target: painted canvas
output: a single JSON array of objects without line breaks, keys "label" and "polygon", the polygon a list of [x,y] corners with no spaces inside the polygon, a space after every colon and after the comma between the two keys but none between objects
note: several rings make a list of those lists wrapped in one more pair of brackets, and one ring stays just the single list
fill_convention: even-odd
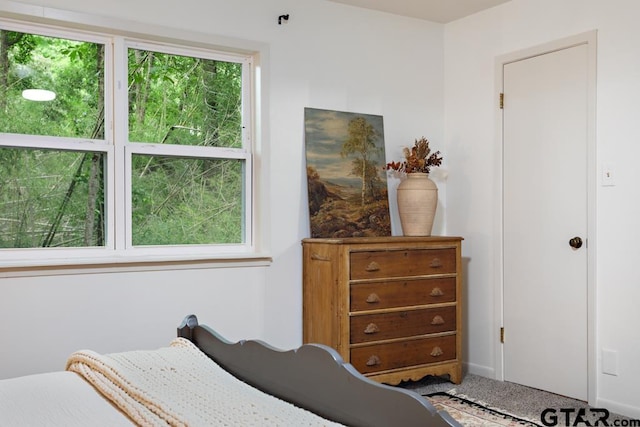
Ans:
[{"label": "painted canvas", "polygon": [[391,232],[385,161],[383,120],[381,116],[308,108],[305,108],[305,136],[308,190],[311,237],[361,237],[390,236]]}]

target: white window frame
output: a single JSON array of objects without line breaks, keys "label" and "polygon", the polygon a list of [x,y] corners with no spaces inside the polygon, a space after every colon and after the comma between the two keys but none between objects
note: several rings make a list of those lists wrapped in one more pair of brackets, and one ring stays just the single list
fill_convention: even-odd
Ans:
[{"label": "white window frame", "polygon": [[[0,18],[3,28],[28,33],[99,43],[105,45],[105,140],[0,134],[0,145],[9,147],[40,148],[52,148],[51,141],[56,141],[55,149],[68,149],[74,151],[98,151],[106,154],[105,187],[106,210],[105,247],[0,249],[0,270],[45,265],[62,265],[142,263],[154,263],[166,261],[239,261],[256,259],[263,263],[269,257],[257,252],[256,207],[254,158],[257,115],[259,97],[256,92],[258,73],[254,53],[223,52],[218,48],[203,48],[201,43],[158,43],[153,35],[148,38],[132,38],[117,33],[109,34],[4,19]],[[243,120],[242,148],[176,146],[128,141],[128,99],[127,52],[130,47],[166,53],[242,63],[243,86],[242,113]],[[131,215],[131,158],[133,154],[177,155],[189,157],[235,159],[244,160],[243,200],[244,204],[243,242],[239,244],[132,246]]]}]

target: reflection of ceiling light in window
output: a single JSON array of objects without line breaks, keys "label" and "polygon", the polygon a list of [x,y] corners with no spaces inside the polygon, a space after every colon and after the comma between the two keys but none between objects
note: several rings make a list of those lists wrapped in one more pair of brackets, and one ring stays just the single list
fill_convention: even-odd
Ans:
[{"label": "reflection of ceiling light in window", "polygon": [[27,89],[22,92],[23,98],[33,101],[50,101],[55,100],[56,96],[55,92],[49,90],[41,89]]}]

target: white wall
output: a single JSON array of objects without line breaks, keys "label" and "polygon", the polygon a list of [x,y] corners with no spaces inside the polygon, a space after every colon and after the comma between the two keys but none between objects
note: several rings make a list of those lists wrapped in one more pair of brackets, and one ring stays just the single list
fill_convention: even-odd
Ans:
[{"label": "white wall", "polygon": [[[443,150],[447,167],[447,153],[443,146],[443,25],[354,8],[323,0],[186,0],[159,5],[158,1],[35,0],[31,3],[48,7],[45,14],[65,20],[72,19],[108,26],[114,23],[138,31],[165,29],[173,37],[190,37],[194,32],[210,38],[212,43],[228,42],[234,46],[262,50],[266,67],[265,150],[270,209],[263,213],[271,236],[270,251],[274,261],[269,267],[232,268],[159,271],[70,272],[51,276],[0,277],[0,378],[62,368],[67,354],[82,347],[107,352],[167,345],[183,315],[192,313],[230,339],[261,338],[282,349],[298,346],[302,340],[301,239],[309,236],[304,155],[303,107],[309,107],[383,115],[388,159],[399,160],[402,146],[411,145],[414,139],[424,135],[432,141],[432,148]],[[0,10],[42,15],[43,9],[0,0]],[[442,208],[433,232],[443,233],[446,190],[444,181],[439,183]],[[277,16],[290,13],[289,23],[278,26]],[[399,225],[392,202],[394,229]],[[390,182],[392,201],[397,182]],[[74,325],[79,318],[84,324]]]},{"label": "white wall", "polygon": [[[640,2],[632,0],[513,0],[508,3],[445,26],[445,137],[449,163],[447,228],[450,233],[465,236],[463,251],[468,270],[468,357],[471,369],[488,375],[496,374],[494,345],[497,334],[493,320],[496,281],[500,280],[495,269],[499,234],[497,189],[499,180],[499,140],[496,129],[496,108],[495,61],[499,56],[591,30],[597,30],[597,156],[598,168],[604,161],[614,164],[616,187],[597,187],[596,245],[589,247],[597,252],[596,277],[597,404],[640,419],[640,395],[637,391],[637,383],[640,378],[640,336],[637,330],[640,319],[637,303],[640,299],[640,273],[634,266],[640,254],[640,229],[636,226],[640,205],[637,195],[640,170],[636,164],[640,151],[640,125],[638,103],[640,96]],[[619,356],[619,376],[600,374],[600,349],[616,350]],[[533,179],[537,172],[532,158],[531,171]]]},{"label": "white wall", "polygon": [[113,352],[137,349],[151,349],[167,345],[176,335],[176,328],[186,314],[195,313],[201,322],[212,326],[230,340],[261,336],[264,332],[261,325],[265,311],[262,302],[265,290],[265,271],[263,266],[243,269],[191,269],[129,272],[107,272],[103,269],[81,274],[75,272],[45,276],[1,277],[0,285],[0,379],[29,374],[64,369],[67,357],[75,350],[90,349],[100,352]]}]

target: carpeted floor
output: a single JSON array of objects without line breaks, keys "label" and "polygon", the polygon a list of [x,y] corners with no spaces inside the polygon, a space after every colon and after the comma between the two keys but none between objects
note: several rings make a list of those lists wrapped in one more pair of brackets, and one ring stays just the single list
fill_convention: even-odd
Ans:
[{"label": "carpeted floor", "polygon": [[[428,376],[417,382],[406,382],[399,385],[404,388],[412,390],[422,395],[437,392],[444,392],[454,390],[456,394],[466,396],[475,401],[483,402],[489,406],[502,409],[516,415],[531,419],[541,424],[541,414],[548,408],[554,409],[558,419],[558,425],[566,425],[565,419],[569,416],[571,425],[575,420],[578,412],[582,407],[586,414],[585,418],[593,420],[598,418],[599,414],[592,412],[586,402],[573,399],[547,392],[508,382],[499,381],[467,373],[460,384],[453,384],[442,378]],[[611,413],[609,419],[611,426],[614,419],[626,420],[630,419]],[[576,410],[570,413],[566,411],[569,407]],[[565,408],[565,412],[559,411]]]}]

